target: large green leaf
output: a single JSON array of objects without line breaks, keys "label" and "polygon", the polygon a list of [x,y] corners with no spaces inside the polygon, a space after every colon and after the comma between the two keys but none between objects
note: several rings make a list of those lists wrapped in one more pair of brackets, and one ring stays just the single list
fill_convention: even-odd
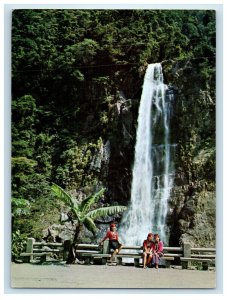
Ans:
[{"label": "large green leaf", "polygon": [[83,219],[83,223],[85,227],[95,235],[95,234],[97,230],[97,228],[95,224],[92,219],[88,216],[87,216]]},{"label": "large green leaf", "polygon": [[100,217],[105,217],[109,215],[115,215],[121,213],[127,209],[127,207],[125,206],[111,206],[109,207],[104,207],[93,210],[87,213],[86,216],[87,216],[94,220]]},{"label": "large green leaf", "polygon": [[82,222],[83,218],[82,220],[83,214],[82,216],[78,208],[79,207],[73,207],[75,208],[71,208],[73,209],[71,210],[75,218],[80,222]]},{"label": "large green leaf", "polygon": [[91,195],[82,201],[79,207],[79,209],[82,213],[86,213],[89,209],[91,205],[95,203],[104,193],[105,192],[105,188],[100,189],[97,193],[96,193],[92,195]]},{"label": "large green leaf", "polygon": [[75,208],[76,206],[74,202],[73,204],[72,197],[59,186],[57,184],[53,183],[51,187],[52,191],[55,193],[56,197],[63,201],[63,202],[71,208]]}]

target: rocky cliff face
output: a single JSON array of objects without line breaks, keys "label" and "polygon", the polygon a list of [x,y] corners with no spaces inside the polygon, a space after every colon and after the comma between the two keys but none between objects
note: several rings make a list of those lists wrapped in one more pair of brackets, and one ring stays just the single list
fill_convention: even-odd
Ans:
[{"label": "rocky cliff face", "polygon": [[113,118],[112,131],[110,137],[110,153],[109,170],[107,178],[108,186],[108,193],[110,202],[117,202],[121,204],[127,204],[130,198],[131,183],[132,177],[132,167],[134,155],[135,135],[136,131],[137,115],[138,105],[139,101],[135,99],[126,99],[122,92],[121,92],[119,97],[112,110]]},{"label": "rocky cliff face", "polygon": [[175,159],[175,183],[172,191],[169,205],[170,211],[168,217],[168,223],[170,230],[170,245],[174,245],[187,241],[193,245],[208,246],[215,246],[215,101],[214,88],[215,78],[210,78],[205,81],[203,74],[200,74],[195,62],[174,63],[166,62],[163,66],[166,82],[174,87],[175,92],[174,113],[171,129],[172,133],[172,139],[177,145]]}]

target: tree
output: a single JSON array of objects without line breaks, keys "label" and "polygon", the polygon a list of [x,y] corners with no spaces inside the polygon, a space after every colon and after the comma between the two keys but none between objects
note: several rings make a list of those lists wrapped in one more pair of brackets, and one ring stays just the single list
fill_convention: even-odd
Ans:
[{"label": "tree", "polygon": [[69,256],[66,263],[72,263],[76,257],[73,254],[73,249],[78,239],[80,233],[85,227],[95,235],[97,231],[97,228],[94,221],[100,217],[105,217],[109,215],[113,215],[121,213],[126,210],[127,206],[115,206],[103,207],[95,209],[91,209],[91,206],[96,203],[105,192],[105,188],[100,189],[99,191],[91,195],[86,198],[79,204],[75,201],[76,200],[57,184],[53,183],[51,188],[55,195],[59,199],[63,202],[69,207],[72,214],[72,219],[77,221],[75,232],[72,244],[72,248]]},{"label": "tree", "polygon": [[14,223],[15,218],[22,218],[30,213],[30,203],[28,200],[15,198],[13,197],[11,201],[11,205],[12,223],[12,230],[11,249],[12,259],[15,261],[19,256],[21,252],[25,249],[26,242],[26,238],[25,237],[21,232],[21,231],[17,229]]}]

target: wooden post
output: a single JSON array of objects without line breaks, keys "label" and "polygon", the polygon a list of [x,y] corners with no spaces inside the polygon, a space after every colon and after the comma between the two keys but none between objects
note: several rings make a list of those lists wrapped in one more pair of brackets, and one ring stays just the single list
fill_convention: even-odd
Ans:
[{"label": "wooden post", "polygon": [[117,263],[118,265],[122,265],[122,257],[117,257]]},{"label": "wooden post", "polygon": [[171,262],[169,260],[165,260],[165,266],[166,268],[170,268],[170,266]]},{"label": "wooden post", "polygon": [[208,262],[202,262],[202,269],[204,270],[208,270]]},{"label": "wooden post", "polygon": [[106,265],[107,261],[107,258],[103,257],[102,259],[101,257],[101,263],[102,265]]},{"label": "wooden post", "polygon": [[[34,238],[28,238],[27,241],[26,249],[26,253],[33,253],[33,247],[35,240]],[[32,255],[30,256],[24,257],[24,261],[29,263],[31,259],[32,261],[33,257]]]},{"label": "wooden post", "polygon": [[[184,243],[183,246],[183,257],[188,258],[192,257],[191,256],[191,245],[188,243]],[[188,267],[189,265],[190,267],[191,263],[190,261],[182,261],[182,267],[183,269],[187,269]]]},{"label": "wooden post", "polygon": [[110,253],[109,244],[109,240],[105,240],[103,243],[103,254],[109,254]]},{"label": "wooden post", "polygon": [[63,244],[63,260],[66,261],[68,260],[69,255],[71,247],[71,241],[69,240],[65,240]]},{"label": "wooden post", "polygon": [[138,258],[134,258],[134,265],[135,267],[139,267],[139,263],[140,259]]},{"label": "wooden post", "polygon": [[[109,240],[105,240],[103,243],[103,247],[102,252],[104,254],[109,254],[110,253]],[[101,262],[102,264],[106,264],[107,260],[107,258],[102,258]]]},{"label": "wooden post", "polygon": [[91,258],[89,257],[85,257],[84,261],[85,265],[89,265],[91,260]]},{"label": "wooden post", "polygon": [[43,255],[41,256],[40,257],[40,263],[42,263],[46,262],[47,258],[47,255]]}]

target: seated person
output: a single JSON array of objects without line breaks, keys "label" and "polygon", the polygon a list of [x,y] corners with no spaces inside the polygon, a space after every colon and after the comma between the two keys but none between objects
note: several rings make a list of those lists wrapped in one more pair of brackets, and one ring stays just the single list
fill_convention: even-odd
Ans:
[{"label": "seated person", "polygon": [[143,268],[146,269],[147,265],[149,265],[151,263],[153,250],[154,248],[154,242],[152,241],[152,237],[153,237],[152,233],[149,233],[146,240],[144,240],[143,245]]},{"label": "seated person", "polygon": [[163,243],[160,239],[159,235],[158,234],[154,234],[154,245],[153,256],[152,263],[155,267],[157,270],[160,262],[160,258],[164,255],[163,252]]},{"label": "seated person", "polygon": [[107,231],[106,235],[100,243],[102,245],[105,240],[108,239],[109,239],[109,241],[110,249],[114,250],[114,251],[111,256],[110,260],[111,264],[112,264],[115,257],[114,256],[119,253],[122,247],[122,245],[119,241],[118,238],[119,240],[118,234],[116,230],[116,225],[113,223],[111,223],[110,226],[110,230]]}]

